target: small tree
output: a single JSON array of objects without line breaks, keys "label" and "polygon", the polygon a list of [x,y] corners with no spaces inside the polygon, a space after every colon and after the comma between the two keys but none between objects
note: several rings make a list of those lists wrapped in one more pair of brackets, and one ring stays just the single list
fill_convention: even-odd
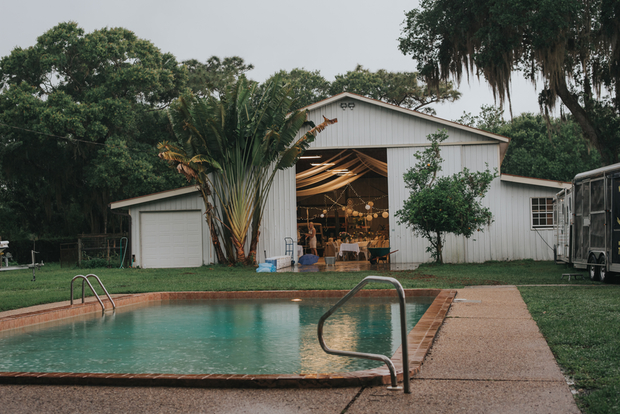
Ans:
[{"label": "small tree", "polygon": [[[190,181],[195,181],[202,192],[205,204],[207,220],[217,258],[220,263],[254,264],[263,216],[268,196],[277,172],[294,166],[299,158],[314,140],[318,133],[338,120],[324,118],[324,122],[317,125],[307,121],[306,111],[290,110],[295,101],[291,96],[291,85],[283,83],[279,76],[271,80],[259,97],[254,97],[257,86],[242,76],[236,83],[227,87],[219,97],[211,95],[201,99],[191,94],[184,95],[172,104],[168,112],[177,143],[163,142],[158,145],[161,158],[168,161]],[[311,126],[307,132],[297,135],[304,126]],[[250,236],[249,253],[245,244]],[[226,251],[226,257],[222,249],[222,244]]]},{"label": "small tree", "polygon": [[443,249],[446,233],[451,233],[469,238],[475,231],[482,231],[485,225],[489,225],[493,220],[491,211],[480,204],[480,200],[484,197],[492,181],[497,175],[497,171],[491,172],[488,168],[484,171],[472,172],[465,168],[460,172],[450,176],[436,176],[441,169],[440,143],[447,139],[448,135],[444,129],[427,136],[432,146],[414,155],[419,162],[404,174],[404,181],[411,192],[402,209],[396,212],[399,224],[405,224],[413,229],[414,233],[428,240],[430,244],[426,251],[430,253],[436,263],[443,263]]}]

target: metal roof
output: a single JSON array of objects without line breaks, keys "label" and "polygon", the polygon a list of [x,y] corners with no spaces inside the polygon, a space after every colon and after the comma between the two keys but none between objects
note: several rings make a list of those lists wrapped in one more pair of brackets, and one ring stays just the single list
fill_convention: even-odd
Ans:
[{"label": "metal roof", "polygon": [[577,174],[574,178],[574,181],[578,181],[587,178],[605,174],[616,171],[620,171],[620,163],[611,165],[592,170]]},{"label": "metal roof", "polygon": [[109,204],[110,209],[116,209],[129,207],[135,205],[159,200],[163,199],[187,194],[199,191],[198,187],[194,186],[190,186],[171,190],[164,191],[143,196],[113,202]]}]

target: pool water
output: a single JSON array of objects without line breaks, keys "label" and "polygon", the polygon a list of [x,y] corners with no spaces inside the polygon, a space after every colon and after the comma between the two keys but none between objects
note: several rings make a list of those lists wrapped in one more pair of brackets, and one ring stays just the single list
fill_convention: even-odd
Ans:
[{"label": "pool water", "polygon": [[[337,373],[381,367],[382,362],[329,355],[320,348],[317,337],[317,321],[338,299],[324,299],[305,299],[296,303],[289,299],[207,300],[163,301],[102,316],[63,320],[52,325],[44,324],[18,331],[0,332],[0,372],[50,372],[224,374]],[[326,321],[324,332],[326,343],[333,349],[378,353],[390,356],[400,347],[399,306],[396,298],[353,298]],[[407,298],[407,331],[411,330],[430,305],[434,298]]]}]

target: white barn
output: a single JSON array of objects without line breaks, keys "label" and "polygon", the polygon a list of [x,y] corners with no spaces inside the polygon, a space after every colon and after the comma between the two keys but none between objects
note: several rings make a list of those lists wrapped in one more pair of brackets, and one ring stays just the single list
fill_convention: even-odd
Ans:
[{"label": "white barn", "polygon": [[[497,168],[501,174],[501,162],[509,144],[508,138],[346,92],[308,106],[308,120],[320,123],[324,117],[339,120],[319,134],[307,154],[341,155],[344,151],[379,155],[380,161],[387,168],[383,174],[386,178],[360,178],[357,189],[350,187],[362,199],[378,199],[377,204],[390,213],[385,226],[389,231],[390,248],[400,250],[392,256],[392,261],[402,263],[426,262],[430,260],[425,240],[415,237],[411,229],[398,224],[393,213],[400,209],[409,193],[404,184],[403,174],[416,163],[413,154],[429,145],[426,136],[440,129],[446,129],[450,138],[442,143],[443,173],[449,175],[468,167],[471,171]],[[491,209],[495,221],[484,231],[469,239],[448,235],[443,255],[445,263],[476,262],[525,259],[553,260],[552,208],[549,202],[560,189],[570,187],[569,183],[500,174],[494,181],[483,203]],[[190,267],[213,263],[215,259],[208,228],[204,219],[204,205],[198,191],[193,186],[111,203],[111,209],[128,209],[131,217],[131,244],[134,267]],[[266,251],[269,256],[284,255],[284,237],[297,238],[297,221],[308,213],[308,207],[302,205],[312,200],[307,187],[299,193],[295,168],[277,173],[265,212],[258,252]],[[329,211],[344,204],[344,199],[332,204],[340,189],[329,188],[334,197],[320,196],[325,200],[330,200]]]}]

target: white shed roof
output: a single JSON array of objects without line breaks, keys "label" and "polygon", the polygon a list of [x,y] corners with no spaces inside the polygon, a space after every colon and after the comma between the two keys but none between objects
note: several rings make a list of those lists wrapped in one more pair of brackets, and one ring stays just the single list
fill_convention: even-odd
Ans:
[{"label": "white shed roof", "polygon": [[554,188],[561,189],[571,188],[572,183],[567,182],[551,180],[536,178],[526,177],[508,174],[501,174],[500,180],[502,181],[523,184]]},{"label": "white shed roof", "polygon": [[171,190],[164,191],[143,196],[117,201],[110,203],[109,207],[112,209],[117,209],[124,208],[136,205],[160,200],[168,198],[187,194],[199,191],[198,187],[194,186],[190,186]]}]

